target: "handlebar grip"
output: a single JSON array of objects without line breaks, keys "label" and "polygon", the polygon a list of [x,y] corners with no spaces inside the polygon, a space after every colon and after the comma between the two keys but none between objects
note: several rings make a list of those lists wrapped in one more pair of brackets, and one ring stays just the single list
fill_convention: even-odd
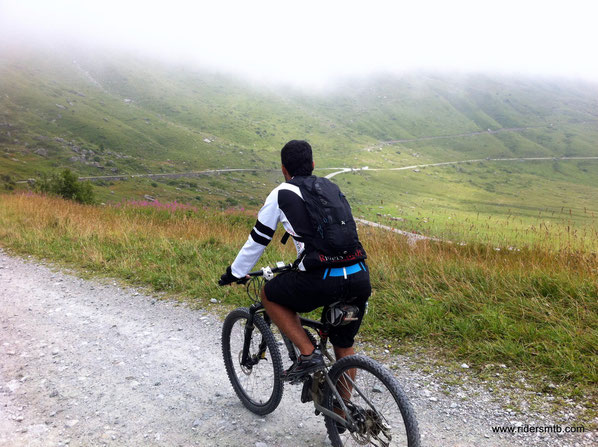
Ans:
[{"label": "handlebar grip", "polygon": [[[283,266],[271,268],[271,272],[274,273],[278,273],[284,271],[286,271],[292,269],[293,265],[291,264],[287,264]],[[263,270],[258,270],[256,271],[250,272],[246,275],[250,277],[256,277],[265,275]],[[236,283],[243,284],[245,284],[250,278],[245,277],[238,280]]]}]

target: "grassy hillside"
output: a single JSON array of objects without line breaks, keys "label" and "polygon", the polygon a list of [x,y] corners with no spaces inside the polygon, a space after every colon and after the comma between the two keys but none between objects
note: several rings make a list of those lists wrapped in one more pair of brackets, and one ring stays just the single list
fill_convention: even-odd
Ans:
[{"label": "grassy hillside", "polygon": [[335,180],[344,191],[350,191],[349,198],[357,215],[397,228],[456,241],[481,241],[504,247],[527,245],[532,242],[555,246],[568,245],[584,250],[598,250],[598,160],[564,161],[547,161],[507,162],[487,161],[401,171],[362,171],[336,176]]},{"label": "grassy hillside", "polygon": [[[537,127],[535,131],[527,132],[522,135],[510,133],[489,135],[481,141],[468,139],[452,140],[442,147],[442,152],[449,151],[451,156],[471,152],[471,145],[475,145],[479,156],[525,156],[530,153],[538,154],[565,155],[562,137],[565,132],[579,155],[596,154],[596,146],[591,144],[598,131],[598,101],[587,93],[598,92],[597,86],[554,81],[546,82],[528,79],[490,78],[481,75],[456,77],[421,74],[397,78],[382,78],[344,86],[335,93],[319,98],[305,97],[305,105],[316,104],[338,122],[357,129],[362,134],[380,141],[460,134],[470,132],[522,127]],[[592,120],[593,127],[578,129],[578,124]],[[579,141],[573,141],[574,137],[580,137]]]},{"label": "grassy hillside", "polygon": [[[235,77],[142,59],[129,54],[43,51],[25,47],[0,50],[0,175],[20,180],[67,166],[80,175],[102,175],[177,172],[232,167],[274,170],[206,176],[186,179],[134,179],[96,182],[100,202],[108,203],[151,196],[163,201],[175,200],[196,206],[257,208],[272,186],[283,179],[279,173],[279,148],[291,138],[306,138],[315,146],[317,167],[341,166],[390,168],[426,163],[494,157],[525,157],[598,156],[598,86],[570,81],[440,75],[421,73],[347,82],[318,93],[252,84]],[[550,213],[549,222],[584,227],[594,225],[597,168],[595,162],[556,161],[524,164],[512,162],[430,168],[419,172],[372,172],[334,178],[353,199],[360,215],[374,220],[378,214],[402,218],[394,226],[452,238],[467,238],[467,224],[458,229],[453,223],[482,218],[487,222],[480,240],[486,240],[502,223],[498,219],[519,218],[518,231],[536,225]],[[568,216],[554,220],[553,215],[562,208],[572,210]]]}]

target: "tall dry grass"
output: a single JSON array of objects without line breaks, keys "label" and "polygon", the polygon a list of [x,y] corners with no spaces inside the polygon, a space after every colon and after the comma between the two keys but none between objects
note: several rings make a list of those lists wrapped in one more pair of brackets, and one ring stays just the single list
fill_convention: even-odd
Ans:
[{"label": "tall dry grass", "polygon": [[[511,251],[484,244],[461,245],[428,241],[410,245],[402,236],[372,228],[360,228],[360,235],[368,253],[374,292],[361,334],[371,340],[392,339],[396,344],[439,348],[448,358],[461,359],[481,368],[491,364],[503,363],[553,381],[568,384],[570,390],[583,393],[593,389],[598,381],[598,257],[592,252],[533,245]],[[197,305],[204,305],[212,296],[234,305],[248,303],[241,288],[218,288],[216,281],[245,241],[255,220],[255,215],[240,212],[222,213],[209,210],[172,212],[141,207],[120,208],[84,206],[59,199],[34,195],[0,195],[0,244],[16,252],[53,260],[91,272],[122,278],[132,283],[178,293]],[[259,265],[264,265],[280,260],[293,260],[292,247],[271,243]]]}]

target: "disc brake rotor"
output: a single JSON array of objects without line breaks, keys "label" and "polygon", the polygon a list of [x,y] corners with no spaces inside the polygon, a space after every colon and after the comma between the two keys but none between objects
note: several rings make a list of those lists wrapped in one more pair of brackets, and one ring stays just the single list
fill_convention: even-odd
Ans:
[{"label": "disc brake rotor", "polygon": [[246,375],[250,375],[252,372],[252,368],[247,367],[242,364],[242,356],[243,352],[242,349],[239,353],[239,365],[240,367],[242,372]]}]

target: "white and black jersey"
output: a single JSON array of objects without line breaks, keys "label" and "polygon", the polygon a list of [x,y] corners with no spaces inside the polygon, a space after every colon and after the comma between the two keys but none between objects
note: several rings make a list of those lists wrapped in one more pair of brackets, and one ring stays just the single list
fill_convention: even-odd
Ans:
[{"label": "white and black jersey", "polygon": [[[279,221],[284,228],[292,237],[296,247],[298,257],[306,247],[302,239],[313,234],[312,225],[304,203],[302,195],[298,186],[285,182],[274,189],[268,196],[258,215],[258,219],[247,240],[237,256],[231,267],[232,274],[238,278],[244,277],[254,266],[273,237]],[[298,269],[305,270],[301,262]]]}]

